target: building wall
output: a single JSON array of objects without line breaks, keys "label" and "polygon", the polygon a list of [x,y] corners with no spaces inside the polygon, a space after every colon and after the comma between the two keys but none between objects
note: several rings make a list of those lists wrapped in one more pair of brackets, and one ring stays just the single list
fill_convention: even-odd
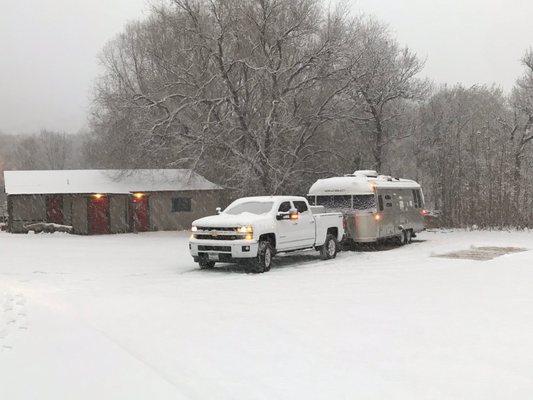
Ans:
[{"label": "building wall", "polygon": [[[189,229],[193,220],[209,215],[213,215],[216,211],[216,207],[225,207],[228,201],[227,194],[224,190],[210,190],[208,191],[187,191],[165,192],[153,192],[149,194],[149,204],[150,226],[150,230],[182,230]],[[174,198],[191,198],[191,211],[172,212],[172,203]]]},{"label": "building wall", "polygon": [[25,225],[33,223],[46,221],[46,197],[43,195],[9,195],[9,231],[15,233],[22,233],[27,231],[24,228]]},{"label": "building wall", "polygon": [[87,197],[84,195],[75,195],[71,197],[71,201],[70,203],[72,212],[71,213],[71,221],[74,233],[79,234],[88,234],[87,211]]},{"label": "building wall", "polygon": [[[193,220],[215,213],[218,206],[224,208],[232,201],[230,192],[225,190],[210,190],[208,191],[192,191],[156,192],[148,193],[149,220],[150,230],[182,230],[189,229]],[[25,232],[24,225],[37,222],[46,222],[47,217],[46,202],[46,195],[9,195],[9,230],[14,233]],[[63,195],[63,212],[64,224],[72,226],[75,234],[88,234],[88,223],[87,216],[88,196],[83,194]],[[130,204],[132,198],[128,195],[109,195],[110,231],[114,233],[131,232]],[[191,210],[174,212],[172,206],[174,198],[189,198],[191,202]]]},{"label": "building wall", "polygon": [[111,233],[123,233],[131,231],[130,224],[129,209],[130,195],[110,195],[110,229]]},{"label": "building wall", "polygon": [[74,199],[74,196],[70,195],[64,195],[63,198],[63,224],[66,225],[72,226],[72,207]]}]

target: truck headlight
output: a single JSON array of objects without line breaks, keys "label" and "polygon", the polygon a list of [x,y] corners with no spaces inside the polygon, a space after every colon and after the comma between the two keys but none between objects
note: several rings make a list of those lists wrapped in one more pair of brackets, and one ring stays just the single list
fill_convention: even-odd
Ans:
[{"label": "truck headlight", "polygon": [[197,226],[192,226],[191,229],[192,232],[196,232],[198,230]]},{"label": "truck headlight", "polygon": [[253,240],[253,227],[250,225],[246,225],[248,226],[241,226],[237,228],[237,232],[245,235],[245,240]]},{"label": "truck headlight", "polygon": [[237,228],[237,232],[245,234],[250,233],[254,234],[253,233],[253,227],[250,225],[246,225],[248,226],[241,226]]}]

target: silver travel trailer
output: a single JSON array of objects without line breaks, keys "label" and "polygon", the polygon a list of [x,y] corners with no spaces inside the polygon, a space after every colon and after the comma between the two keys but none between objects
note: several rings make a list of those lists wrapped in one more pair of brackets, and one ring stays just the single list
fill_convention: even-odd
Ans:
[{"label": "silver travel trailer", "polygon": [[344,222],[346,235],[345,240],[349,242],[362,243],[376,242],[386,239],[397,239],[400,244],[409,243],[416,234],[424,229],[424,199],[421,186],[413,180],[394,178],[390,176],[380,175],[375,171],[369,170],[361,170],[349,175],[318,180],[311,187],[308,194],[309,203],[316,207],[323,207],[327,210],[341,211],[344,216]]}]

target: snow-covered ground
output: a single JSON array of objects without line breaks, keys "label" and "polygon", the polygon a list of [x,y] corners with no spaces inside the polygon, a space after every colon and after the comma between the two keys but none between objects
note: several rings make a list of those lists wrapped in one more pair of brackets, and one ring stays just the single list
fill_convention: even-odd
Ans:
[{"label": "snow-covered ground", "polygon": [[413,245],[389,250],[338,254],[337,260],[322,262],[312,253],[281,257],[269,273],[254,275],[232,268],[200,271],[188,254],[186,233],[155,233],[85,237],[64,235],[11,235],[0,232],[0,399],[391,399],[530,399],[533,392],[533,250],[502,256],[488,262],[438,258],[430,256],[480,245],[515,246],[533,249],[533,233],[521,232],[424,232]]}]

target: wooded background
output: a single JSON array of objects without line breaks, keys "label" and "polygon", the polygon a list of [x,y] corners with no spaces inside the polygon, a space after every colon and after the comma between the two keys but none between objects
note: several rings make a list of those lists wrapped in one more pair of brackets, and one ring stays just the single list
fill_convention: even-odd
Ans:
[{"label": "wooded background", "polygon": [[524,50],[523,71],[510,93],[504,93],[497,85],[437,86],[420,77],[424,62],[407,47],[400,45],[385,24],[371,17],[351,14],[341,5],[333,9],[319,0],[169,0],[154,6],[148,18],[128,24],[124,31],[108,43],[99,56],[103,71],[95,83],[89,131],[78,135],[46,131],[33,135],[0,134],[0,169],[131,168],[192,168],[211,180],[236,189],[240,195],[280,194],[305,194],[315,179],[346,174],[358,169],[375,169],[384,174],[415,179],[423,185],[427,207],[442,211],[442,223],[447,226],[512,227],[533,227],[533,51]]}]

